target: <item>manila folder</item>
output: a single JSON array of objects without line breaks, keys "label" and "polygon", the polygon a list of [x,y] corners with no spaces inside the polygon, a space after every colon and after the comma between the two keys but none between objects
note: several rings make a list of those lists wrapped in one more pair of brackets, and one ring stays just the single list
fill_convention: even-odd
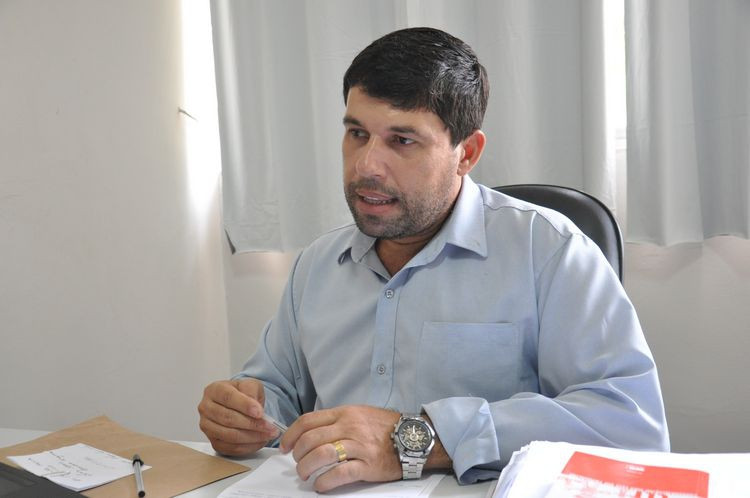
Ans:
[{"label": "manila folder", "polygon": [[[144,484],[149,496],[175,496],[227,477],[249,470],[246,466],[214,456],[208,455],[179,444],[128,430],[105,416],[99,416],[76,425],[57,431],[27,442],[0,449],[0,460],[15,465],[4,457],[10,456],[32,454],[78,443],[84,443],[96,448],[130,459],[137,453],[146,465],[153,467],[143,473]],[[83,492],[87,497],[137,496],[134,479],[131,475]]]}]

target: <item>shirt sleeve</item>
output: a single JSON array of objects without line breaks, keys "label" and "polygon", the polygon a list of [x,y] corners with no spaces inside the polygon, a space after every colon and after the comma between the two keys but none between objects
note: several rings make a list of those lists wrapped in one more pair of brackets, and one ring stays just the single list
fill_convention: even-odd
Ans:
[{"label": "shirt sleeve", "polygon": [[432,421],[444,447],[453,460],[454,470],[460,483],[465,484],[497,476],[514,451],[534,440],[560,441],[640,450],[669,451],[669,440],[662,398],[655,364],[642,332],[634,309],[616,275],[593,242],[581,234],[574,234],[541,264],[535,280],[539,321],[537,366],[540,392],[523,392],[504,400],[492,402],[476,398],[447,398],[428,403],[423,407]]},{"label": "shirt sleeve", "polygon": [[302,253],[294,263],[276,314],[263,330],[257,350],[233,379],[254,378],[263,382],[265,389],[265,412],[289,426],[301,414],[313,409],[316,395],[304,357],[298,346],[297,335],[297,325],[295,307],[295,282],[301,267]]}]

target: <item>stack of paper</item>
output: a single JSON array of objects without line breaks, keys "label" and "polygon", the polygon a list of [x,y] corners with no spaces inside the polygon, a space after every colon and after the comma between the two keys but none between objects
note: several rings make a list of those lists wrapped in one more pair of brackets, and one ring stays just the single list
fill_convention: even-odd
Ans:
[{"label": "stack of paper", "polygon": [[515,453],[501,475],[494,494],[494,498],[535,498],[647,496],[658,496],[666,498],[750,497],[750,454],[685,454],[658,452],[641,452],[593,446],[575,445],[567,443],[535,441]]},{"label": "stack of paper", "polygon": [[[278,454],[269,458],[253,472],[243,479],[223,491],[218,498],[313,498],[321,495],[315,492],[311,480],[304,482],[297,476],[296,465],[291,454]],[[428,496],[446,474],[440,473],[434,473],[417,480],[408,480],[380,483],[355,483],[337,489],[327,494],[338,498],[359,497],[382,498],[415,498]]]}]

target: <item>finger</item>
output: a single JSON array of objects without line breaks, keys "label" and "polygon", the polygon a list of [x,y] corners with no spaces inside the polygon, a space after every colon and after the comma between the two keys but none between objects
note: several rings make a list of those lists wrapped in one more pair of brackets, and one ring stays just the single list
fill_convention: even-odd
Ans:
[{"label": "finger", "polygon": [[362,477],[366,468],[366,464],[362,461],[357,459],[351,459],[333,467],[329,470],[321,474],[314,482],[313,487],[318,492],[325,492],[344,485],[362,480]]},{"label": "finger", "polygon": [[263,383],[255,379],[245,378],[247,379],[239,379],[232,381],[232,384],[237,390],[255,400],[257,400],[258,404],[263,407],[265,400]]},{"label": "finger", "polygon": [[[324,444],[315,448],[309,452],[297,463],[297,472],[302,480],[306,480],[312,477],[314,480],[320,474],[328,470],[333,466],[342,463],[348,459],[354,458],[355,453],[350,453],[349,448],[355,447],[356,443],[350,440],[345,440]],[[341,444],[341,453],[337,450],[335,445],[337,442]]]},{"label": "finger", "polygon": [[245,456],[253,453],[266,445],[262,444],[247,444],[243,445],[227,443],[219,440],[212,440],[211,443],[214,450],[220,454],[230,456]]},{"label": "finger", "polygon": [[211,399],[204,399],[199,406],[199,412],[202,420],[206,419],[224,427],[237,429],[270,433],[273,432],[274,427],[261,418],[254,418],[227,407]]},{"label": "finger", "polygon": [[267,445],[268,438],[257,432],[240,431],[233,429],[229,429],[218,426],[210,427],[211,422],[208,422],[209,427],[205,427],[205,431],[210,441],[213,448],[219,453],[234,456],[240,456],[250,454]]},{"label": "finger", "polygon": [[228,381],[215,382],[206,387],[204,394],[204,399],[207,398],[221,405],[245,415],[255,418],[261,418],[263,411],[263,405],[254,397],[244,392],[240,391],[240,387],[245,389],[258,381],[250,381],[249,379],[245,381]]},{"label": "finger", "polygon": [[[299,438],[316,429],[329,426],[334,424],[338,418],[337,409],[327,409],[306,413],[299,417],[288,429],[284,434],[280,442],[280,448],[283,453],[296,448]],[[307,445],[303,454],[315,447],[333,439],[320,439],[327,436],[322,435],[316,440],[311,440]]]},{"label": "finger", "polygon": [[343,435],[340,428],[335,425],[326,425],[309,430],[301,435],[297,440],[292,451],[292,455],[295,461],[299,462],[304,458],[312,451],[322,446],[328,447],[329,451],[333,446],[333,442],[342,437]]},{"label": "finger", "polygon": [[267,442],[278,437],[279,433],[275,427],[264,420],[251,418],[212,402],[206,402],[199,410],[201,414],[199,422],[199,427],[208,437],[211,441],[220,440],[234,444],[241,444],[254,443],[261,441]]},{"label": "finger", "polygon": [[313,475],[337,462],[336,458],[330,455],[332,445],[328,444],[317,447],[311,451],[302,459],[298,462],[296,467],[297,473],[302,480],[305,481]]},{"label": "finger", "polygon": [[[233,381],[216,381],[205,388],[203,398],[197,409],[202,417],[206,417],[222,425],[239,429],[267,431],[272,431],[272,425],[262,421],[263,408],[261,403],[264,396],[262,383],[252,379],[244,379]],[[251,396],[260,396],[261,401]]]},{"label": "finger", "polygon": [[212,442],[217,441],[221,441],[226,444],[231,445],[265,444],[276,437],[277,433],[261,430],[250,430],[231,428],[217,423],[207,418],[200,419],[200,428],[209,438]]}]

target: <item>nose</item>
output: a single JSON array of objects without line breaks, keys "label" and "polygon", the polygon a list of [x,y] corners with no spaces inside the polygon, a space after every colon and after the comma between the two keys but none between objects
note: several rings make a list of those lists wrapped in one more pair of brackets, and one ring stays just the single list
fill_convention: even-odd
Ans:
[{"label": "nose", "polygon": [[380,137],[371,135],[365,145],[360,149],[360,153],[355,163],[355,167],[358,174],[363,177],[383,177],[385,170],[385,145]]}]

